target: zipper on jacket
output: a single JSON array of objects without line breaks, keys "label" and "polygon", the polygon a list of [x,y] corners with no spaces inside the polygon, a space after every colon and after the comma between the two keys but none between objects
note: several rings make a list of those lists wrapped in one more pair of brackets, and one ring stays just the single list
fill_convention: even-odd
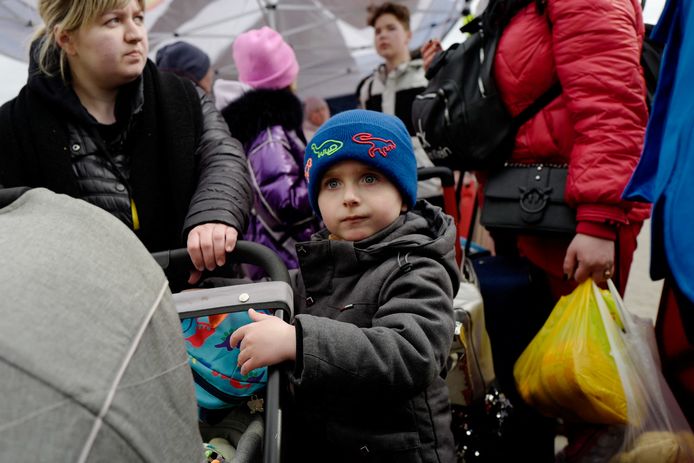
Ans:
[{"label": "zipper on jacket", "polygon": [[[133,230],[140,230],[139,215],[133,197],[131,187],[129,181],[121,171],[116,163],[110,150],[96,129],[91,132],[92,138],[98,149],[102,151],[113,168],[116,176],[121,182],[126,189],[127,192],[131,210],[131,218],[133,225]],[[127,131],[129,131],[132,123],[132,119],[128,125]]]}]

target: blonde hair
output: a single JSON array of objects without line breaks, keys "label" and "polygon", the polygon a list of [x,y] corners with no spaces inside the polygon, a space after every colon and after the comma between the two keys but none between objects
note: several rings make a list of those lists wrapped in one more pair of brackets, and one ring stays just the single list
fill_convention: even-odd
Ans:
[{"label": "blonde hair", "polygon": [[[39,0],[38,11],[45,24],[34,35],[34,40],[38,41],[36,61],[40,72],[52,76],[59,69],[61,77],[65,80],[65,53],[56,42],[54,31],[57,26],[70,33],[77,30],[84,25],[90,23],[107,11],[123,8],[129,4],[131,0]],[[145,5],[145,0],[136,0],[144,11]]]}]

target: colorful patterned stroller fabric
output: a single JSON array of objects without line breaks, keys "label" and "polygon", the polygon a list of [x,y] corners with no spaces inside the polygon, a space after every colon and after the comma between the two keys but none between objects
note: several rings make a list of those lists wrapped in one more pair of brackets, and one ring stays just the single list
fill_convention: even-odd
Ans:
[{"label": "colorful patterned stroller fabric", "polygon": [[248,375],[242,375],[237,364],[239,349],[229,345],[229,340],[233,332],[242,326],[251,322],[247,311],[194,318],[188,318],[181,321],[191,368],[194,376],[197,401],[203,415],[206,410],[214,410],[230,408],[240,405],[244,405],[254,396],[261,393],[267,383],[267,367],[252,370]]}]

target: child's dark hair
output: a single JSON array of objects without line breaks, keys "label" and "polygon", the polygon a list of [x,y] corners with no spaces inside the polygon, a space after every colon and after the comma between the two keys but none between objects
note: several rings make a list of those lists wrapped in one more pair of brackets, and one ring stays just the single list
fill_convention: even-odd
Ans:
[{"label": "child's dark hair", "polygon": [[393,14],[406,30],[410,30],[410,11],[406,6],[389,2],[384,3],[379,5],[372,5],[367,8],[368,15],[367,20],[367,24],[372,27],[374,27],[376,20],[381,16],[385,14]]}]

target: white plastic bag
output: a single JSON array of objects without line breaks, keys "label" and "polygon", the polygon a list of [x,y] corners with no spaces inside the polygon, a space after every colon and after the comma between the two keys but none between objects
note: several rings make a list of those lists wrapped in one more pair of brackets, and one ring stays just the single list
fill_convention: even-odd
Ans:
[{"label": "white plastic bag", "polygon": [[598,287],[593,282],[593,287],[611,348],[611,353],[615,361],[622,383],[627,401],[627,423],[620,451],[611,459],[609,463],[684,463],[694,462],[694,435],[662,375],[655,347],[653,326],[649,320],[638,317],[626,308],[612,281],[608,281],[609,290],[616,304],[623,328],[613,319]]}]

